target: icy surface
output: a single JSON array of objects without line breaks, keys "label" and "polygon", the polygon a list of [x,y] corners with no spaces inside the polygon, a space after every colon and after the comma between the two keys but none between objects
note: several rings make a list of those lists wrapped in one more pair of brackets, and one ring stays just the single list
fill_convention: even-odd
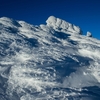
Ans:
[{"label": "icy surface", "polygon": [[65,21],[61,19],[51,16],[47,19],[46,24],[47,25],[40,24],[42,25],[38,26],[31,25],[23,21],[18,21],[5,17],[0,18],[0,100],[100,100],[100,55],[99,57],[100,51],[100,41],[91,37],[89,37],[81,35],[82,33],[81,29],[79,27]]}]

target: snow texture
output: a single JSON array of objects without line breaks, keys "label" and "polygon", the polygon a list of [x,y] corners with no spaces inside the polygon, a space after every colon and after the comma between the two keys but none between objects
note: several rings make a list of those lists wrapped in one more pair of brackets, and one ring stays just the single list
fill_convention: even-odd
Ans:
[{"label": "snow texture", "polygon": [[5,17],[0,18],[0,100],[100,100],[100,55],[99,57],[100,51],[100,41],[94,38],[90,38],[91,33],[90,35],[89,31],[87,36],[82,36],[82,31],[79,27],[72,24],[61,19],[57,18],[53,16],[50,16],[47,20],[45,25],[42,24],[38,26],[32,25],[23,21],[19,21],[15,20]]}]

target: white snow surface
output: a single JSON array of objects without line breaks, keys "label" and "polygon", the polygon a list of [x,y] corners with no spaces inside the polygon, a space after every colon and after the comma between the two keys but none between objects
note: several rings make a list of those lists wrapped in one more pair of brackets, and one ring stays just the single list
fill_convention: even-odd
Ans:
[{"label": "white snow surface", "polygon": [[93,100],[91,96],[90,97],[85,94],[79,91],[83,91],[85,87],[91,87],[95,86],[100,87],[100,55],[99,57],[100,51],[100,41],[96,39],[91,37],[83,36],[80,28],[59,18],[53,17],[55,16],[50,16],[47,20],[45,25],[42,24],[39,26],[32,25],[27,23],[23,21],[18,21],[8,18],[4,17],[0,18],[0,86],[0,100]]}]

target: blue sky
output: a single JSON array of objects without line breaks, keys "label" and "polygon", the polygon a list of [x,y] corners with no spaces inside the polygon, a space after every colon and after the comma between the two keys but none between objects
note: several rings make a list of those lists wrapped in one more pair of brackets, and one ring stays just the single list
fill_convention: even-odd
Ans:
[{"label": "blue sky", "polygon": [[0,0],[0,17],[6,16],[17,20],[23,20],[27,22],[35,25],[44,24],[45,24],[46,19],[50,16],[53,15],[56,17],[63,19],[78,26],[82,29],[84,34],[86,34],[87,31],[90,31],[92,33],[93,37],[100,39],[100,5],[100,0]]}]

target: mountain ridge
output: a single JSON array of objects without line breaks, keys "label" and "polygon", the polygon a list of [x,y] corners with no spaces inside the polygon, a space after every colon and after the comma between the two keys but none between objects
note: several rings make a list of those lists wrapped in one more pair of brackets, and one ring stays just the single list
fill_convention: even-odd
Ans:
[{"label": "mountain ridge", "polygon": [[[53,16],[50,16],[46,21],[46,25],[40,24],[42,25],[37,26],[29,24],[24,21],[18,21],[4,17],[0,19],[0,73],[1,71],[0,78],[0,85],[1,83],[0,91],[1,95],[0,96],[0,100],[40,100],[72,100],[81,100],[99,100],[100,98],[99,94],[98,92],[100,89],[100,77],[99,79],[100,73],[100,62],[99,64],[100,58],[99,56],[100,52],[100,41],[96,39],[89,36],[86,36],[82,35],[82,32],[80,28],[76,26],[61,19],[57,18]],[[98,90],[98,91],[95,91],[95,87]],[[89,93],[91,92],[92,94]]]}]

